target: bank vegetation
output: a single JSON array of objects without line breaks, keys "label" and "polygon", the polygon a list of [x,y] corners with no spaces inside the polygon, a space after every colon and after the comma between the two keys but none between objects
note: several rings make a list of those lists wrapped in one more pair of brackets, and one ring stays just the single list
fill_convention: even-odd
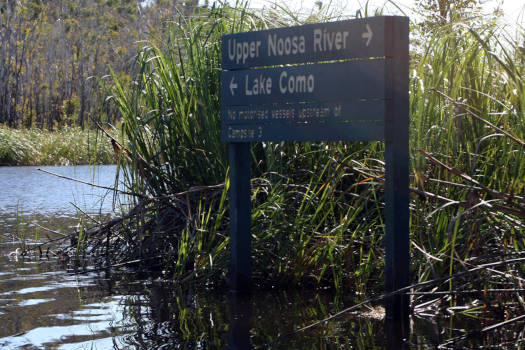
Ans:
[{"label": "bank vegetation", "polygon": [[[0,166],[75,165],[115,164],[116,160],[111,142],[103,134],[93,131],[83,130],[79,127],[64,127],[59,130],[50,131],[37,128],[25,129],[16,129],[0,126]],[[116,130],[109,128],[107,132],[115,136],[119,134]]]}]

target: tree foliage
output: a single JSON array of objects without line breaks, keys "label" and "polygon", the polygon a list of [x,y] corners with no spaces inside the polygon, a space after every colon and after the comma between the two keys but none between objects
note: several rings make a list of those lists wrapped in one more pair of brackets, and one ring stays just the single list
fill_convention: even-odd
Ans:
[{"label": "tree foliage", "polygon": [[111,73],[110,69],[124,79],[132,72],[132,63],[141,39],[145,38],[147,33],[155,32],[164,22],[175,19],[181,11],[188,12],[197,5],[195,1],[154,1],[146,3],[138,0],[21,0],[0,2],[0,123],[12,127],[36,127],[50,129],[67,125],[79,125],[84,127],[93,119],[104,122],[114,122],[119,114],[112,105],[105,102],[105,97],[100,86],[101,79]]},{"label": "tree foliage", "polygon": [[417,7],[423,15],[425,25],[432,27],[436,25],[442,25],[450,21],[454,18],[463,17],[467,17],[475,11],[480,9],[482,4],[487,0],[417,0]]}]

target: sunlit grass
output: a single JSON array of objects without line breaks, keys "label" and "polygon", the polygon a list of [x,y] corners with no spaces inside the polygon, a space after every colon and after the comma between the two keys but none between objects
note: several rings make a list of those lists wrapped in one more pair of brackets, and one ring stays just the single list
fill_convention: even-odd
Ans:
[{"label": "sunlit grass", "polygon": [[66,127],[56,131],[48,131],[37,129],[12,129],[5,127],[0,127],[0,165],[70,165],[93,164],[110,164],[115,163],[114,153],[110,142],[98,132]]}]

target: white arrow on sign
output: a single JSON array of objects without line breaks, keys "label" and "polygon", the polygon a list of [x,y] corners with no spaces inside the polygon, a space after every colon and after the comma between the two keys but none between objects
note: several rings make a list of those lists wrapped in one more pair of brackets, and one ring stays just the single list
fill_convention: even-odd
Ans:
[{"label": "white arrow on sign", "polygon": [[367,39],[366,44],[367,47],[369,45],[371,40],[373,36],[373,33],[369,24],[366,24],[366,26],[367,32],[363,32],[362,34],[362,38],[365,39]]},{"label": "white arrow on sign", "polygon": [[232,96],[234,96],[234,88],[235,90],[238,86],[238,84],[234,82],[234,78],[233,76],[230,82],[229,86]]}]

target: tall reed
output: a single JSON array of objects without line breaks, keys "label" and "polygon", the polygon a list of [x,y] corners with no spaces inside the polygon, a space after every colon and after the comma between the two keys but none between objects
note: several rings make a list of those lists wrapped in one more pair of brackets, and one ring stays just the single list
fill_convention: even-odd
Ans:
[{"label": "tall reed", "polygon": [[[431,274],[435,276],[456,271],[464,261],[475,257],[523,250],[525,241],[523,220],[525,216],[524,205],[525,164],[524,85],[523,76],[525,65],[521,51],[523,36],[515,40],[493,21],[467,22],[459,20],[434,29],[429,40],[422,45],[420,55],[414,55],[411,78],[411,143],[414,186],[449,199],[434,203],[416,199],[411,229],[414,241],[435,259],[422,256],[418,267],[420,280]],[[458,171],[448,170],[418,150],[422,150]],[[416,257],[421,253],[414,250]]]}]

